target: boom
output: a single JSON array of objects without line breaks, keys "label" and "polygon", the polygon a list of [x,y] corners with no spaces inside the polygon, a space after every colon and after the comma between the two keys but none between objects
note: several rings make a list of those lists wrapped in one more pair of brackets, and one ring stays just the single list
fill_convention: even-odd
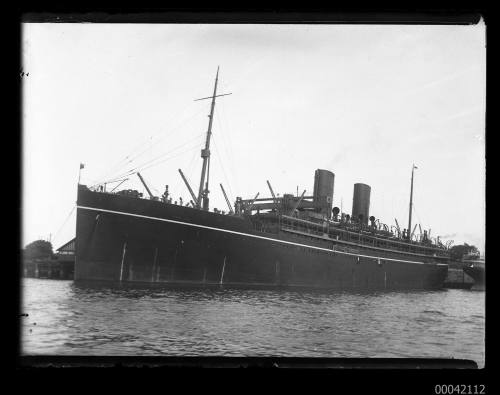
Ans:
[{"label": "boom", "polygon": [[398,223],[397,219],[395,217],[395,221],[398,232],[398,237],[401,233],[401,230]]},{"label": "boom", "polygon": [[269,181],[267,179],[266,181],[268,186],[270,190],[276,210],[277,213],[279,210],[279,208],[278,201],[274,192]]},{"label": "boom", "polygon": [[225,199],[231,214],[235,213],[234,212],[231,206],[230,202],[222,185],[221,183],[220,186],[221,188]]},{"label": "boom", "polygon": [[415,225],[412,232],[411,231],[410,239],[410,241],[413,236],[417,226],[417,224],[415,224]]},{"label": "boom", "polygon": [[144,180],[140,173],[138,171],[137,174],[138,176],[145,188],[150,197],[150,199],[154,199],[154,197],[151,192]]},{"label": "boom", "polygon": [[250,203],[248,210],[251,214],[251,211],[254,205],[254,203],[258,197],[260,193],[258,192],[254,198]]},{"label": "boom", "polygon": [[268,180],[266,181],[269,188],[274,201],[276,202],[276,197],[274,192],[269,181]]},{"label": "boom", "polygon": [[190,193],[194,203],[197,205],[198,205],[198,200],[188,182],[181,169],[178,169],[179,172],[188,189]]},{"label": "boom", "polygon": [[292,216],[295,210],[297,209],[301,202],[304,197],[306,190],[304,190],[302,194],[298,200],[294,205],[290,212],[289,216]]},{"label": "boom", "polygon": [[126,179],[120,180],[122,181],[109,192],[112,192],[117,188],[123,183],[128,180],[128,178],[124,178]]}]

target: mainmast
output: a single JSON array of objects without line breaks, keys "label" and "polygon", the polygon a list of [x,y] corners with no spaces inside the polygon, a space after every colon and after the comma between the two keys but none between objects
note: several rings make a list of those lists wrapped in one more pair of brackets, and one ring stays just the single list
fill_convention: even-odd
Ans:
[{"label": "mainmast", "polygon": [[[197,101],[212,98],[211,109],[209,117],[209,121],[205,145],[205,148],[201,150],[201,155],[203,162],[202,170],[199,188],[197,203],[197,208],[201,208],[204,210],[209,210],[208,187],[209,177],[210,155],[210,141],[213,119],[215,104],[215,98],[221,96],[228,95],[232,93],[218,95],[216,94],[217,90],[219,67],[218,65],[214,88],[213,94],[212,96],[194,100]],[[205,181],[205,175],[207,176]]]},{"label": "mainmast", "polygon": [[409,241],[411,241],[411,235],[412,215],[412,208],[413,190],[414,170],[414,169],[418,168],[413,164],[412,167],[411,186],[410,198],[409,209],[409,215],[407,236]]}]

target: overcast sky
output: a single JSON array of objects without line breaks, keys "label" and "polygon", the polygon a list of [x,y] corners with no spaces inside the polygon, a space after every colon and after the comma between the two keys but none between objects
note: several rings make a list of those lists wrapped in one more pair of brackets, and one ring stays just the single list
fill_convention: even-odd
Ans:
[{"label": "overcast sky", "polygon": [[[334,204],[349,213],[352,207],[353,183],[361,182],[372,186],[370,214],[391,225],[396,217],[402,227],[407,225],[412,162],[416,164],[413,220],[446,240],[471,243],[484,250],[485,228],[485,24],[469,26],[283,25],[216,25],[58,24],[23,24],[22,44],[23,79],[23,244],[51,234],[55,249],[75,236],[75,207],[79,164],[84,163],[81,182],[88,185],[115,179],[137,166],[155,194],[161,195],[167,183],[174,198],[191,199],[177,169],[182,168],[194,190],[198,189],[202,163],[200,154],[208,124],[209,100],[193,101],[212,93],[216,70],[220,64],[219,93],[233,93],[217,100],[214,119],[210,176],[210,206],[228,210],[218,184],[222,182],[231,199],[270,195],[265,180],[269,180],[278,194],[302,192],[312,195],[314,172],[318,167],[335,172]],[[120,187],[144,190],[136,174]]]}]

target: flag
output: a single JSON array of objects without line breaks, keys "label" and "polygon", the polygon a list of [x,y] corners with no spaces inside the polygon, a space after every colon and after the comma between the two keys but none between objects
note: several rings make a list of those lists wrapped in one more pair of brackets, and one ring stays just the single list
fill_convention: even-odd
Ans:
[{"label": "flag", "polygon": [[84,168],[84,164],[82,163],[80,163],[80,169],[83,169]]}]

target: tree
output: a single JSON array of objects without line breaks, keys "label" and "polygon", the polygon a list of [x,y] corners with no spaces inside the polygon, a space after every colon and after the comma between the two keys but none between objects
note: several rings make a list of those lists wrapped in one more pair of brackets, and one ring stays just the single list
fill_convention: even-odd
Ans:
[{"label": "tree", "polygon": [[463,256],[466,255],[470,253],[477,253],[478,251],[477,247],[465,243],[462,245],[456,245],[450,248],[450,256],[453,260],[457,260],[458,261],[462,260]]},{"label": "tree", "polygon": [[47,241],[43,240],[37,240],[25,246],[24,253],[24,257],[28,259],[45,258],[52,257],[53,253],[53,248],[51,243]]}]

